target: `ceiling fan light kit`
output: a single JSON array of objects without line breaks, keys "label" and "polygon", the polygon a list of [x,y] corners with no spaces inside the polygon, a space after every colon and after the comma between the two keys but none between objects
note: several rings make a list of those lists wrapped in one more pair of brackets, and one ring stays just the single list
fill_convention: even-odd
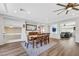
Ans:
[{"label": "ceiling fan light kit", "polygon": [[68,11],[73,9],[71,8],[73,7],[71,7],[67,9]]}]

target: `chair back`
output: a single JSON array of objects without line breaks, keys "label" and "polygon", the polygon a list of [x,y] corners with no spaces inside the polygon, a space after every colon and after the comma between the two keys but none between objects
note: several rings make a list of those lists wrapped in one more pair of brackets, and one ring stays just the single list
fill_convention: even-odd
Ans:
[{"label": "chair back", "polygon": [[37,33],[39,32],[29,32],[28,35],[28,40],[31,40],[31,37],[39,34]]}]

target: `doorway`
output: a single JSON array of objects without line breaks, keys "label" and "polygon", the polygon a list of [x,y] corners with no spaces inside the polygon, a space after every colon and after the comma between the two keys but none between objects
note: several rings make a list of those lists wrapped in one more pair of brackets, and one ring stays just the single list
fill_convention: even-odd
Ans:
[{"label": "doorway", "polygon": [[60,24],[60,38],[62,39],[66,38],[64,39],[71,39],[69,38],[75,39],[75,32],[76,26],[75,28],[76,23],[74,21],[72,22],[65,22]]}]

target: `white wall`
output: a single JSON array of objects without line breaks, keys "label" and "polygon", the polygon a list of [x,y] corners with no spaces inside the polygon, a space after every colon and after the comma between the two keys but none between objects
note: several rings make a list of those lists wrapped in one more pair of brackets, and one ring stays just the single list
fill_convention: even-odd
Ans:
[{"label": "white wall", "polygon": [[61,27],[60,32],[69,32],[73,33],[73,28],[62,28]]},{"label": "white wall", "polygon": [[78,42],[79,44],[79,19],[77,19],[76,22],[76,26],[75,37],[75,42]]},{"label": "white wall", "polygon": [[[44,25],[46,24],[40,25],[41,24],[37,25],[37,30],[41,32],[42,33],[50,33],[50,26],[48,25]],[[40,27],[40,28],[39,29],[39,27]]]},{"label": "white wall", "polygon": [[68,22],[68,21],[64,23],[62,22],[60,25],[60,32],[69,32],[73,33],[74,30],[73,29],[75,25],[75,21]]},{"label": "white wall", "polygon": [[43,32],[46,33],[50,33],[50,26],[49,25],[45,25],[43,28]]}]

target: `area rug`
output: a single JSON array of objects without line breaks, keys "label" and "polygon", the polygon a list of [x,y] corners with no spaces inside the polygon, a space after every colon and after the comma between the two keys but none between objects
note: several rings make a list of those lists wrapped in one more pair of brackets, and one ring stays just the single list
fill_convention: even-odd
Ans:
[{"label": "area rug", "polygon": [[30,56],[38,56],[42,53],[46,51],[55,45],[53,44],[49,44],[51,43],[47,44],[43,44],[43,46],[38,45],[38,48],[35,47],[34,49],[31,44],[30,44],[28,48],[26,48],[27,54]]}]

